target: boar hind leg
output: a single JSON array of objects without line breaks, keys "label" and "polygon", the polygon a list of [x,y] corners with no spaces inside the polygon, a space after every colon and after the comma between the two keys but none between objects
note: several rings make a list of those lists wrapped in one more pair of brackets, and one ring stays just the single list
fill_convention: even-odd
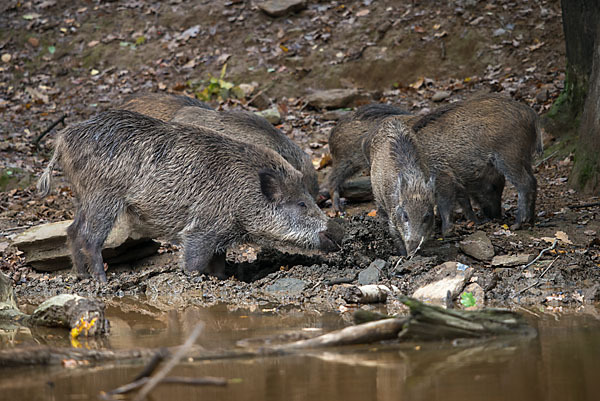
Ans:
[{"label": "boar hind leg", "polygon": [[343,183],[349,178],[360,171],[360,166],[356,166],[349,162],[344,162],[340,163],[334,163],[332,170],[328,179],[328,185],[331,199],[334,210],[339,212],[344,211],[340,200],[340,192]]},{"label": "boar hind leg", "polygon": [[505,173],[505,175],[509,182],[513,184],[517,190],[518,196],[518,207],[516,220],[515,224],[510,228],[515,229],[519,229],[525,223],[533,224],[535,217],[535,205],[537,189],[537,182],[529,165],[519,166],[513,166],[516,168],[510,168],[502,165],[498,167],[507,167],[503,169],[498,168]]},{"label": "boar hind leg", "polygon": [[[75,273],[80,277],[86,275],[86,270],[96,279],[102,282],[107,282],[105,273],[103,260],[101,252],[102,247],[112,228],[121,208],[117,202],[109,197],[96,197],[95,201],[82,203],[74,222],[69,228],[73,227],[72,232],[74,247],[72,248]],[[87,257],[88,263],[87,269],[80,263],[75,264],[75,260],[80,257],[81,253]]]}]

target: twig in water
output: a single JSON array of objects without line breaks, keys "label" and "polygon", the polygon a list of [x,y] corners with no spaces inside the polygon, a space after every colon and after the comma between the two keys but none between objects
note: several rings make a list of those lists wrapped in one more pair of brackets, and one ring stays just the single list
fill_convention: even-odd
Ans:
[{"label": "twig in water", "polygon": [[[206,385],[223,386],[227,385],[227,379],[218,377],[202,377],[198,378],[192,377],[182,377],[175,376],[171,377],[166,377],[161,380],[160,383],[165,384],[175,384],[198,385]],[[147,383],[151,379],[148,377],[142,377],[142,378],[116,388],[108,392],[100,394],[100,397],[105,400],[115,400],[114,396],[129,393],[138,389]]]},{"label": "twig in water", "polygon": [[527,264],[522,267],[522,270],[525,269],[530,266],[537,262],[542,256],[545,252],[548,252],[556,248],[558,241],[558,239],[555,239],[551,246],[547,248],[542,249],[538,256],[533,260]]},{"label": "twig in water", "polygon": [[146,382],[134,399],[134,401],[143,401],[149,393],[179,362],[194,344],[204,327],[204,323],[198,323],[195,327],[190,335],[183,345],[172,355],[163,368],[162,368]]}]

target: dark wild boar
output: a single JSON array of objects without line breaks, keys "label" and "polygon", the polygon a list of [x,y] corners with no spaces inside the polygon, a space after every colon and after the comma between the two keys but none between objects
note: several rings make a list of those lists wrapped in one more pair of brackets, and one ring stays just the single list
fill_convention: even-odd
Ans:
[{"label": "dark wild boar", "polygon": [[369,104],[358,108],[355,112],[341,118],[332,131],[329,138],[329,146],[332,159],[332,168],[327,180],[327,186],[333,206],[336,211],[341,211],[340,194],[341,187],[347,179],[364,170],[368,172],[369,165],[362,150],[363,142],[369,131],[373,129],[378,123],[389,116],[398,115],[407,115],[408,113],[402,109],[391,105],[383,104]]},{"label": "dark wild boar", "polygon": [[425,163],[420,156],[411,136],[411,130],[401,121],[393,118],[389,118],[380,123],[374,132],[370,140],[364,143],[364,151],[370,163],[372,189],[380,217],[387,221],[389,229],[400,255],[410,255],[415,253],[422,243],[431,237],[434,227],[434,186]]},{"label": "dark wild boar", "polygon": [[181,108],[193,106],[205,109],[212,110],[210,106],[203,102],[194,98],[186,96],[157,93],[145,93],[141,94],[136,94],[129,97],[117,108],[123,110],[127,110],[136,112],[165,121],[171,120]]},{"label": "dark wild boar", "polygon": [[206,128],[216,131],[239,141],[266,147],[276,151],[294,167],[302,173],[305,186],[315,199],[319,189],[316,171],[309,156],[294,142],[264,118],[253,113],[244,111],[225,111],[221,112],[195,107],[185,107],[177,111],[171,122],[175,122],[192,125],[196,127]]},{"label": "dark wild boar", "polygon": [[516,187],[518,194],[518,209],[515,223],[511,228],[518,229],[525,223],[533,223],[535,216],[535,204],[537,183],[532,171],[532,158],[534,154],[543,152],[538,118],[535,112],[529,107],[503,96],[491,94],[474,98],[463,102],[451,104],[422,117],[413,117],[407,120],[415,133],[415,143],[426,160],[435,181],[438,211],[442,219],[442,233],[448,233],[452,225],[452,213],[457,193],[476,198],[480,194],[483,211],[490,217],[497,217],[501,212],[501,196],[505,178]]},{"label": "dark wild boar", "polygon": [[154,238],[164,238],[182,245],[185,271],[205,272],[216,263],[213,256],[220,258],[227,247],[238,242],[254,242],[260,244],[279,242],[305,248],[333,249],[340,231],[317,206],[302,184],[302,175],[274,151],[234,140],[209,130],[180,124],[168,123],[133,112],[118,110],[102,113],[86,121],[63,130],[56,140],[54,155],[37,184],[42,195],[49,193],[52,168],[58,163],[72,186],[78,204],[74,220],[67,230],[75,273],[80,277],[91,273],[97,280],[106,281],[101,253],[101,248],[116,219],[122,214],[143,232]]}]

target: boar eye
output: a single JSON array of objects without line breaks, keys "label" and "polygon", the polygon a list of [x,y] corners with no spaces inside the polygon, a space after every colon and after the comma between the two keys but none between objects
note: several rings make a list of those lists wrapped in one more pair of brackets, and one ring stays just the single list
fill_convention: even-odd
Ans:
[{"label": "boar eye", "polygon": [[306,202],[300,201],[297,204],[298,206],[302,208],[306,208],[307,207],[305,203]]},{"label": "boar eye", "polygon": [[408,215],[406,211],[403,211],[401,217],[403,222],[407,222],[409,218],[408,219]]}]

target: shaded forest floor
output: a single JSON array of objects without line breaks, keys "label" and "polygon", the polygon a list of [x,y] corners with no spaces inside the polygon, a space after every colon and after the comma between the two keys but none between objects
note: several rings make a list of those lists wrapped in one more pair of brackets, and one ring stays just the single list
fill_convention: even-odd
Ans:
[{"label": "shaded forest floor", "polygon": [[[396,103],[417,114],[482,92],[499,91],[533,107],[540,114],[546,113],[562,89],[564,78],[564,48],[559,1],[417,1],[409,2],[387,1],[308,2],[306,10],[280,18],[268,17],[250,1],[202,2],[174,0],[164,3],[139,0],[106,2],[6,1],[0,7],[0,174],[0,268],[14,280],[18,294],[30,300],[65,291],[110,296],[142,293],[162,308],[227,301],[242,306],[274,304],[320,309],[344,309],[348,284],[331,284],[334,278],[356,284],[356,274],[378,257],[386,262],[378,282],[407,294],[439,277],[435,265],[454,260],[473,267],[473,281],[484,290],[488,305],[544,305],[549,308],[570,307],[600,299],[599,237],[598,206],[572,207],[598,201],[569,189],[566,181],[573,163],[569,148],[547,133],[544,137],[546,152],[534,169],[538,180],[537,223],[532,229],[512,232],[507,229],[515,217],[516,195],[512,186],[504,190],[504,219],[476,227],[458,217],[455,237],[428,242],[420,256],[405,264],[391,254],[391,243],[376,218],[368,216],[372,204],[350,206],[347,218],[341,219],[348,232],[341,251],[330,255],[290,255],[277,251],[259,252],[257,261],[228,264],[228,273],[236,278],[222,281],[186,276],[178,270],[178,252],[167,246],[162,254],[139,262],[134,266],[110,266],[109,283],[102,287],[88,281],[75,282],[65,273],[35,273],[9,241],[19,232],[34,225],[73,217],[69,184],[59,179],[51,196],[40,200],[35,193],[35,180],[51,155],[52,132],[36,147],[33,140],[66,112],[67,125],[87,118],[97,112],[115,106],[131,93],[150,91],[193,94],[201,91],[226,68],[224,81],[251,88],[245,96],[210,99],[214,108],[258,110],[275,107],[281,115],[280,129],[300,145],[319,166],[328,152],[327,137],[337,118],[349,108],[368,101]],[[457,243],[479,228],[491,239],[496,255],[526,253],[537,256],[553,237],[562,238],[557,247],[530,267],[495,267],[461,253]],[[338,110],[313,109],[304,100],[313,91],[334,88],[360,89],[361,96]],[[388,310],[393,311],[400,307],[389,299]],[[326,166],[319,171],[321,181],[330,169]]]}]

